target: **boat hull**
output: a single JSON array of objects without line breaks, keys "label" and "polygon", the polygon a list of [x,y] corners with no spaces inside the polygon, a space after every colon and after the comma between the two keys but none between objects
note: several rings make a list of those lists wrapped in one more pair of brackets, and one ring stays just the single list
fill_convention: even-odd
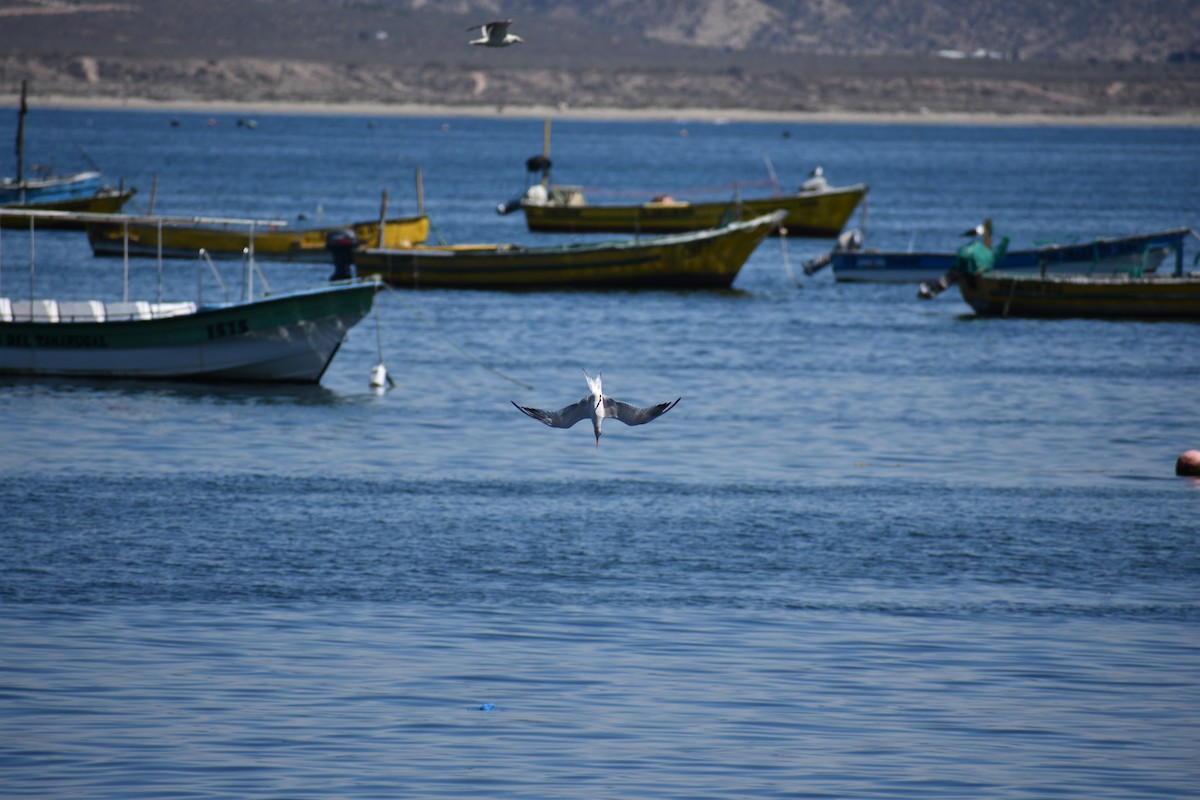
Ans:
[{"label": "boat hull", "polygon": [[987,316],[1059,318],[1085,317],[1089,318],[1178,319],[1200,320],[1200,276],[1153,276],[1136,278],[1127,276],[1085,277],[1043,277],[996,272],[963,276],[958,283],[964,299],[977,314]]},{"label": "boat hull", "polygon": [[41,179],[26,180],[19,183],[7,179],[0,183],[0,205],[15,205],[22,206],[36,204],[55,203],[83,199],[97,194],[101,189],[101,176],[99,172],[92,171],[65,176],[54,176]]},{"label": "boat hull", "polygon": [[409,288],[462,288],[523,290],[556,289],[729,288],[751,253],[778,223],[782,212],[713,230],[669,236],[613,242],[530,248],[513,245],[465,245],[389,250],[364,250],[354,254],[359,276],[377,275],[391,285]]},{"label": "boat hull", "polygon": [[[1172,253],[1176,253],[1176,269],[1181,267],[1183,241],[1190,231],[1183,229],[1137,236],[1106,239],[1075,245],[1065,245],[1007,252],[999,269],[1007,273],[1062,275],[1152,272]],[[831,266],[837,282],[914,283],[936,280],[955,265],[955,253],[852,252],[836,251],[831,254]]]},{"label": "boat hull", "polygon": [[[127,202],[137,193],[135,189],[121,190],[103,189],[93,195],[62,200],[3,205],[5,209],[39,211],[50,211],[74,213],[101,213],[112,214],[119,213]],[[51,219],[39,218],[36,222],[36,229],[82,230],[86,227],[85,223],[68,219]],[[12,216],[0,216],[0,227],[8,229],[22,228],[29,229],[29,219]]]},{"label": "boat hull", "polygon": [[[255,257],[261,260],[322,262],[330,259],[325,243],[329,234],[343,230],[352,230],[357,241],[369,246],[379,246],[380,222],[376,220],[339,226],[292,229],[284,227],[256,229],[253,237]],[[202,248],[215,258],[241,258],[251,239],[245,228],[198,225],[165,224],[161,227],[162,255],[169,258],[195,258]],[[429,219],[424,215],[386,220],[383,246],[393,248],[405,247],[424,242],[428,235]],[[95,256],[123,256],[125,252],[125,225],[113,223],[88,225],[88,237]],[[128,254],[134,256],[156,257],[159,253],[159,226],[150,224],[130,224],[128,228]]]},{"label": "boat hull", "polygon": [[104,378],[157,378],[208,381],[262,381],[300,383],[318,383],[349,329],[370,311],[378,285],[358,282],[287,294],[241,304],[205,308],[192,312],[150,319],[120,319],[105,321],[35,321],[10,311],[8,320],[0,321],[0,373],[14,375],[47,375]]},{"label": "boat hull", "polygon": [[859,185],[800,194],[710,203],[651,203],[629,206],[605,205],[523,205],[528,229],[534,232],[589,233],[675,233],[716,228],[731,212],[735,219],[751,219],[779,210],[787,212],[782,227],[791,237],[833,238],[839,234],[867,191],[867,185]]}]

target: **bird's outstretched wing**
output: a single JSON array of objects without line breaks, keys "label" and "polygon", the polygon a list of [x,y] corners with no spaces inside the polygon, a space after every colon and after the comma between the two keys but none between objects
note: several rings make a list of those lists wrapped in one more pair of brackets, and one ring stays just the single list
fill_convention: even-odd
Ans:
[{"label": "bird's outstretched wing", "polygon": [[490,43],[503,43],[507,35],[507,30],[512,20],[498,21],[488,23],[484,27],[484,35],[488,38]]},{"label": "bird's outstretched wing", "polygon": [[482,25],[472,25],[465,30],[472,31],[479,28],[482,32],[485,37],[489,34],[490,30],[496,27],[500,27],[502,33],[506,30],[508,26],[512,24],[513,20],[505,20],[503,21],[496,21],[485,23]]},{"label": "bird's outstretched wing", "polygon": [[677,398],[673,401],[662,403],[647,407],[638,407],[606,396],[604,400],[605,406],[605,416],[615,418],[628,425],[637,425],[646,423],[655,419],[668,411],[678,403],[681,398]]},{"label": "bird's outstretched wing", "polygon": [[590,405],[589,398],[584,398],[578,402],[557,411],[548,411],[519,405],[513,402],[514,406],[527,415],[551,427],[562,428],[570,428],[579,421],[590,417]]}]

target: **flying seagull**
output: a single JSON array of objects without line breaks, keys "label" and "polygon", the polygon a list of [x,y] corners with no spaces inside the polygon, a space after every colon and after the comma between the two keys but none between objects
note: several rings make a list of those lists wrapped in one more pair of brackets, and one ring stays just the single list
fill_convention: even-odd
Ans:
[{"label": "flying seagull", "polygon": [[[509,26],[514,21],[507,20],[487,23],[481,26],[482,38],[471,40],[468,44],[490,47],[504,47],[525,42],[521,37],[507,32]],[[476,28],[472,27],[466,30],[473,30]]]},{"label": "flying seagull", "polygon": [[604,395],[602,390],[600,373],[594,379],[587,374],[585,369],[584,374],[590,393],[578,402],[556,411],[548,411],[521,406],[513,402],[514,406],[527,415],[551,427],[569,428],[584,419],[590,419],[594,429],[597,449],[600,438],[603,418],[615,418],[628,425],[639,425],[654,420],[675,406],[681,398],[647,407],[638,407]]}]

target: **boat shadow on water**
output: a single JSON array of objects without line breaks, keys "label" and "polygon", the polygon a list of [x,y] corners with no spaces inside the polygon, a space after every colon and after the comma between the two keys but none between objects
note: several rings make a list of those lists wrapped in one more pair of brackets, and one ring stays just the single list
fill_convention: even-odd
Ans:
[{"label": "boat shadow on water", "polygon": [[23,393],[52,397],[109,395],[115,399],[125,397],[143,399],[156,396],[193,404],[308,407],[315,406],[337,406],[355,402],[358,398],[340,394],[319,384],[301,384],[265,382],[207,382],[178,379],[163,380],[115,379],[57,376],[0,375],[0,394]]}]

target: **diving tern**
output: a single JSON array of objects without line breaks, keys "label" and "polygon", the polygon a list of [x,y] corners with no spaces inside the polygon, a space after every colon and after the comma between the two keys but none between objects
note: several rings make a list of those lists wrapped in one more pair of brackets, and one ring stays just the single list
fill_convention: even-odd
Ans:
[{"label": "diving tern", "polygon": [[578,402],[556,411],[548,411],[522,406],[513,402],[514,406],[527,415],[551,427],[568,429],[583,419],[590,419],[593,426],[597,449],[600,441],[603,418],[614,418],[628,425],[639,425],[654,420],[675,406],[681,398],[647,407],[640,407],[603,395],[600,372],[594,379],[584,369],[584,374],[590,393]]}]

